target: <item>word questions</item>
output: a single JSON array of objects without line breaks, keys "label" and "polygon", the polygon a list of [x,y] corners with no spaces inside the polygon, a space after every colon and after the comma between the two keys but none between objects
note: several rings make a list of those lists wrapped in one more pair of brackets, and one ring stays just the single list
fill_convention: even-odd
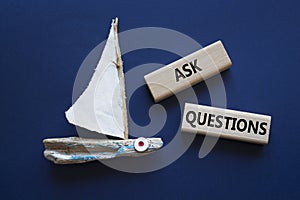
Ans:
[{"label": "word questions", "polygon": [[250,113],[218,108],[206,106],[185,103],[185,107],[182,125],[182,131],[187,132],[197,133],[204,134],[208,134],[214,136],[219,136],[224,138],[237,140],[256,143],[263,144],[267,144],[269,139],[269,133],[271,120],[271,116]]}]

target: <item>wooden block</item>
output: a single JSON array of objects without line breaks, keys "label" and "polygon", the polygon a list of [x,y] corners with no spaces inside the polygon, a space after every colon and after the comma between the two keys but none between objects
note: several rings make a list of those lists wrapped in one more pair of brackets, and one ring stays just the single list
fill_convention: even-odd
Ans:
[{"label": "wooden block", "polygon": [[221,41],[218,41],[191,54],[176,61],[145,76],[144,77],[147,84],[151,92],[155,102],[158,102],[182,90],[192,86],[221,72],[229,68],[232,64],[230,59]]},{"label": "wooden block", "polygon": [[206,134],[213,136],[219,136],[223,138],[248,142],[262,144],[267,144],[269,139],[269,135],[271,120],[271,116],[231,110],[200,105],[186,103],[185,106],[184,113],[182,121],[181,130],[184,132]]}]

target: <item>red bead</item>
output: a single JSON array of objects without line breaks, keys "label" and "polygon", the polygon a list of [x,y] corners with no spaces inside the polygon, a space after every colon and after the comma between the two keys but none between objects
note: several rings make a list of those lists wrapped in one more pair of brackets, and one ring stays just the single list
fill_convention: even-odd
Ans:
[{"label": "red bead", "polygon": [[139,141],[138,144],[138,146],[142,147],[143,145],[144,147],[144,142],[143,141]]}]

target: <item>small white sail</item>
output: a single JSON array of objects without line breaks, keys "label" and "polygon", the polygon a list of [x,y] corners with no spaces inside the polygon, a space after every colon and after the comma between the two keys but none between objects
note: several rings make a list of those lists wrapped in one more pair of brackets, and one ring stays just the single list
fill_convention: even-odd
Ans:
[{"label": "small white sail", "polygon": [[127,121],[125,97],[124,78],[117,33],[118,18],[112,21],[110,32],[106,44],[91,80],[87,88],[72,106],[66,113],[67,120],[71,123],[89,130],[108,135],[124,139],[127,138]]}]

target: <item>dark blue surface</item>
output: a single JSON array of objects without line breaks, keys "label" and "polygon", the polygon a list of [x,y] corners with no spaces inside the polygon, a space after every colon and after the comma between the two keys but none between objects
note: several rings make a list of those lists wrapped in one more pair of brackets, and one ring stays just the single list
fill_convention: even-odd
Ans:
[{"label": "dark blue surface", "polygon": [[[172,198],[183,199],[255,199],[300,199],[299,171],[300,167],[299,95],[299,45],[299,1],[242,1],[238,0],[172,1],[64,1],[1,1],[0,6],[1,126],[1,179],[0,191],[2,199],[52,199],[81,198],[98,199],[111,196],[121,199],[145,197],[151,199]],[[42,138],[70,136],[75,134],[75,128],[65,120],[64,111],[71,105],[72,89],[77,71],[84,58],[95,46],[106,38],[110,21],[115,15],[120,18],[120,31],[147,26],[163,27],[173,29],[189,35],[204,46],[218,39],[222,39],[234,63],[230,70],[222,74],[227,92],[228,108],[272,115],[270,142],[266,147],[226,140],[219,140],[212,152],[205,159],[198,159],[198,153],[203,137],[198,135],[193,144],[183,156],[171,165],[159,171],[145,174],[129,174],[113,170],[97,162],[83,165],[69,166],[56,166],[43,158]],[[174,55],[146,50],[124,55],[125,71],[137,65],[150,62],[167,63],[173,60]],[[134,96],[131,111],[139,124],[147,124],[150,120],[144,116],[147,111],[142,101],[151,102],[150,95],[145,93],[146,89],[141,88]],[[163,130],[175,130],[181,121],[176,106],[167,113],[174,113],[167,119],[177,123],[167,123]],[[205,84],[195,86],[200,103],[210,104],[209,97]],[[172,137],[165,131],[160,134],[165,137]],[[171,98],[170,103],[176,105],[176,100]]]}]

